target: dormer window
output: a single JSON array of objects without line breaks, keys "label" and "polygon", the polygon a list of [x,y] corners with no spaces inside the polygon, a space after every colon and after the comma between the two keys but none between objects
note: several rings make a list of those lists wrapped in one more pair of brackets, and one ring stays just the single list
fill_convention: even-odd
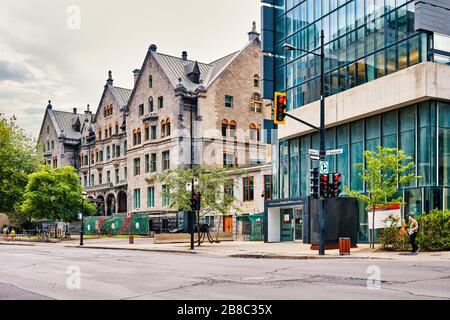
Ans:
[{"label": "dormer window", "polygon": [[255,88],[259,88],[260,84],[260,79],[258,75],[255,75],[253,79],[253,83]]}]

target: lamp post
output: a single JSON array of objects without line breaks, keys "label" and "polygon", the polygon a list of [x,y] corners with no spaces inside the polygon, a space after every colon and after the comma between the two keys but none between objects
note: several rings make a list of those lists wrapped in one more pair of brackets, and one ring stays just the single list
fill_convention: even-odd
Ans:
[{"label": "lamp post", "polygon": [[[320,149],[319,153],[320,161],[325,161],[326,152],[325,145],[325,91],[324,87],[325,83],[324,70],[325,53],[324,48],[324,30],[321,30],[320,37],[320,54],[315,52],[310,51],[298,48],[290,44],[286,43],[283,46],[284,49],[288,51],[301,51],[315,56],[320,57],[320,124],[319,128],[316,127],[298,119],[293,118],[305,124],[318,130],[320,134]],[[325,255],[325,249],[326,237],[325,233],[326,221],[324,206],[325,203],[322,190],[319,183],[319,214],[320,232],[319,251],[319,255]]]},{"label": "lamp post", "polygon": [[83,240],[84,234],[84,202],[86,198],[87,194],[84,190],[81,195],[82,195],[82,203],[81,220],[80,238],[80,246],[83,246],[84,244]]}]

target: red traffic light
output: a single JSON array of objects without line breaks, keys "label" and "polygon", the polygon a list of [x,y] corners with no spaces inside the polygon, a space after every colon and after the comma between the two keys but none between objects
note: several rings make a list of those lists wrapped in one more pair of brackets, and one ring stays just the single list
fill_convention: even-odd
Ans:
[{"label": "red traffic light", "polygon": [[342,176],[339,172],[338,174],[336,174],[333,176],[334,182],[339,182],[341,180]]}]

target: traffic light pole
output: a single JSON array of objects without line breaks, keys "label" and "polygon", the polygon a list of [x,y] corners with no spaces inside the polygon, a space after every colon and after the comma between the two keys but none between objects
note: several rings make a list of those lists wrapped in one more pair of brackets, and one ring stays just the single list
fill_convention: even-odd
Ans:
[{"label": "traffic light pole", "polygon": [[[191,135],[190,146],[191,157],[190,166],[191,170],[193,169],[194,165],[194,161],[193,132],[193,105],[191,105],[190,108],[190,137]],[[194,251],[194,244],[195,222],[195,213],[194,208],[191,208],[189,223],[190,223],[190,249]],[[194,183],[195,183],[194,179],[192,179],[191,184],[191,199],[195,198],[194,197]]]},{"label": "traffic light pole", "polygon": [[[324,38],[324,30],[321,30],[320,39],[320,54],[306,50],[297,48],[292,45],[286,43],[283,47],[288,50],[300,51],[320,57],[320,126],[317,127],[285,112],[286,106],[283,105],[284,111],[281,111],[284,116],[291,118],[320,132],[320,143],[319,158],[320,162],[325,161],[326,156],[325,141],[325,82],[324,69],[325,61]],[[319,251],[319,255],[324,255],[325,251],[326,237],[325,232],[326,226],[325,203],[324,193],[320,183],[318,187],[319,201],[319,226],[320,230]],[[275,110],[275,124],[284,124],[283,119],[278,119],[279,112],[277,99],[275,99],[276,103]],[[277,92],[274,97],[277,98]]]},{"label": "traffic light pole", "polygon": [[[320,161],[325,161],[326,152],[325,145],[325,88],[324,65],[325,60],[324,43],[324,30],[321,30],[320,43],[321,41],[320,50],[320,62],[321,66],[320,71],[320,110],[320,149],[319,153],[320,157]],[[319,251],[319,255],[325,255],[326,236],[325,231],[326,226],[325,205],[325,200],[319,183],[319,214],[320,232]]]}]

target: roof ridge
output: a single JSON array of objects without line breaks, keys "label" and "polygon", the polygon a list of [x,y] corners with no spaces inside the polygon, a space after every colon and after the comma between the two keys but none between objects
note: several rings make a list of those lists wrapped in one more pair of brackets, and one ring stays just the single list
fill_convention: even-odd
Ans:
[{"label": "roof ridge", "polygon": [[240,52],[242,50],[238,50],[234,52],[224,56],[208,64],[212,65],[216,64],[219,61],[229,57],[236,54]]},{"label": "roof ridge", "polygon": [[133,89],[126,88],[117,86],[113,86],[114,88],[128,90],[128,91],[132,91]]},{"label": "roof ridge", "polygon": [[184,60],[183,58],[168,54],[157,52],[155,53],[158,55],[162,55],[164,56],[174,58],[183,61],[194,63],[196,62],[200,64],[212,66],[211,65],[210,63],[202,62],[198,60],[193,60],[187,59],[189,60]]}]

